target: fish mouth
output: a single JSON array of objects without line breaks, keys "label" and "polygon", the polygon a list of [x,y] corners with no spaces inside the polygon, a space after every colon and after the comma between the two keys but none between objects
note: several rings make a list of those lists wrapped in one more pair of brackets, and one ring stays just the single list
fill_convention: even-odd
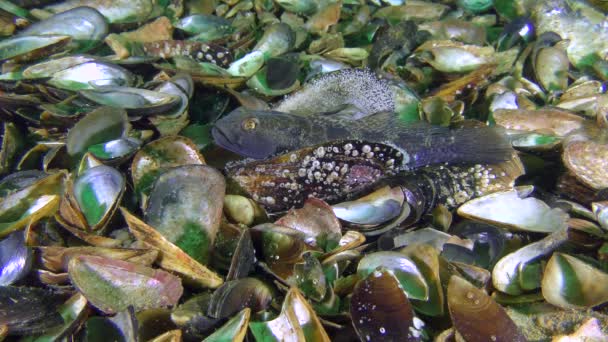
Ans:
[{"label": "fish mouth", "polygon": [[251,158],[256,159],[263,159],[269,156],[265,151],[260,151],[260,153],[256,153],[247,148],[243,148],[241,144],[235,142],[229,131],[226,131],[216,125],[211,130],[211,134],[213,138],[215,144],[222,148],[235,153],[242,156]]},{"label": "fish mouth", "polygon": [[238,146],[232,142],[228,133],[223,131],[222,129],[217,126],[213,126],[211,132],[212,136],[215,144],[223,148],[232,152],[238,153]]}]

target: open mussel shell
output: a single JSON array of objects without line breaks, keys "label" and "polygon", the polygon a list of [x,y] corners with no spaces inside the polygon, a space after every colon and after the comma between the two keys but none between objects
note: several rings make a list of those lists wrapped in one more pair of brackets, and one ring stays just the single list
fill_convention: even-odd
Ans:
[{"label": "open mussel shell", "polygon": [[565,147],[562,157],[565,165],[575,176],[580,182],[593,189],[598,190],[608,188],[608,178],[605,171],[608,169],[608,145],[592,141],[577,141],[571,143]]},{"label": "open mussel shell", "polygon": [[75,124],[69,132],[66,140],[67,152],[73,156],[84,154],[90,146],[122,138],[126,134],[128,127],[128,121],[126,112],[124,110],[110,107],[100,107],[87,114]]},{"label": "open mussel shell", "polygon": [[4,325],[8,326],[8,333],[12,335],[29,334],[41,333],[59,325],[63,323],[63,319],[57,310],[57,306],[62,302],[65,297],[54,291],[48,289],[29,287],[2,286],[0,289],[0,325]]},{"label": "open mussel shell", "polygon": [[309,252],[301,254],[304,262],[294,264],[294,276],[287,280],[290,284],[297,286],[303,293],[308,298],[316,302],[322,301],[328,293],[329,283],[319,260]]},{"label": "open mussel shell", "polygon": [[2,137],[0,140],[0,176],[10,171],[13,167],[12,163],[17,157],[24,145],[24,141],[21,134],[13,122],[5,121],[0,128],[0,134]]},{"label": "open mussel shell", "polygon": [[[353,201],[343,202],[332,206],[333,210],[337,217],[344,221],[355,224],[362,225],[377,225],[388,221],[397,217],[406,209],[405,217],[409,215],[409,206],[405,201],[405,197],[403,192],[400,187],[396,187],[392,188],[385,186],[368,195]],[[407,207],[404,210],[403,206]]]},{"label": "open mussel shell", "polygon": [[[271,59],[266,62],[268,66],[264,67],[255,73],[246,83],[249,88],[260,94],[267,96],[276,96],[288,94],[297,89],[301,85],[297,77],[298,70],[279,70],[282,66],[278,65],[274,65],[272,70],[270,65],[274,59]],[[275,75],[273,79],[272,75],[275,73],[282,76],[278,77]],[[280,80],[282,81],[273,81],[274,79]]]},{"label": "open mussel shell", "polygon": [[156,229],[171,242],[175,244],[195,259],[204,264],[208,262],[209,255],[219,228],[222,215],[223,200],[225,193],[225,183],[224,178],[220,172],[206,165],[185,165],[168,170],[159,176],[153,186],[145,213],[145,221]]},{"label": "open mussel shell", "polygon": [[251,228],[252,238],[257,251],[261,252],[260,259],[267,263],[271,270],[281,278],[286,279],[290,277],[293,273],[294,264],[304,261],[301,256],[304,252],[317,250],[317,248],[305,242],[306,235],[297,230],[269,223],[255,226]]},{"label": "open mussel shell", "polygon": [[101,165],[85,170],[74,182],[74,197],[82,213],[86,219],[88,226],[94,231],[103,228],[115,211],[119,204],[126,187],[126,182],[122,174],[112,167]]},{"label": "open mussel shell", "polygon": [[74,91],[86,89],[94,89],[99,86],[130,86],[134,84],[136,79],[134,75],[129,71],[115,64],[99,61],[90,61],[84,63],[78,64],[54,73],[51,79],[47,83],[57,88]]},{"label": "open mussel shell", "polygon": [[445,271],[444,266],[446,262],[440,255],[439,251],[430,245],[422,244],[412,244],[398,251],[403,254],[408,258],[415,263],[416,267],[423,276],[428,288],[428,299],[424,300],[417,300],[413,298],[411,302],[416,311],[429,316],[443,316],[445,309],[445,297],[441,281],[440,273]]},{"label": "open mussel shell", "polygon": [[186,165],[201,165],[205,164],[205,160],[191,140],[187,138],[179,136],[168,136],[153,141],[147,144],[141,149],[135,155],[131,164],[131,176],[135,187],[135,191],[140,194],[143,209],[147,204],[147,198],[157,177],[166,170],[175,167]]},{"label": "open mussel shell", "polygon": [[147,247],[160,250],[159,266],[167,270],[180,274],[189,285],[205,288],[216,288],[220,286],[223,281],[221,277],[206,267],[195,260],[178,247],[169,241],[155,229],[128,212],[125,208],[120,208],[132,234]]},{"label": "open mussel shell", "polygon": [[43,61],[29,66],[23,70],[23,78],[32,79],[52,77],[56,73],[74,66],[96,60],[96,57],[85,55],[70,55],[72,56],[67,56]]},{"label": "open mussel shell", "polygon": [[62,320],[62,324],[54,328],[44,332],[43,334],[33,337],[28,337],[31,339],[41,341],[51,341],[60,339],[62,337],[70,334],[82,324],[88,312],[88,301],[82,294],[77,292],[73,295],[65,302],[57,308],[57,312],[61,315]]},{"label": "open mussel shell", "polygon": [[78,7],[58,14],[33,24],[24,30],[20,32],[18,36],[47,35],[62,35],[71,36],[73,48],[80,50],[87,50],[93,47],[100,42],[108,33],[109,27],[103,15],[93,8],[89,7]]},{"label": "open mussel shell", "polygon": [[243,341],[246,335],[251,315],[251,309],[247,307],[242,310],[237,314],[235,315],[223,325],[212,334],[205,338],[204,342],[215,342],[230,341],[239,342]]},{"label": "open mussel shell", "polygon": [[397,252],[385,251],[366,254],[359,262],[357,268],[357,274],[361,280],[366,278],[371,274],[375,272],[378,267],[382,267],[387,272],[393,275],[398,281],[402,289],[410,299],[425,300],[429,299],[429,291],[428,286],[423,275],[420,271],[415,263],[406,256]]},{"label": "open mussel shell", "polygon": [[592,203],[592,207],[593,213],[597,221],[604,230],[608,230],[608,201],[602,201],[600,202],[596,202]]},{"label": "open mussel shell", "polygon": [[129,137],[125,138],[121,138],[109,141],[99,144],[92,145],[88,147],[88,152],[92,154],[95,157],[103,161],[110,163],[118,163],[129,158],[131,156],[136,153],[142,143],[137,139]]},{"label": "open mussel shell", "polygon": [[137,88],[123,87],[117,87],[99,87],[95,89],[80,91],[80,94],[86,98],[101,105],[109,106],[119,108],[125,108],[130,115],[145,115],[166,113],[171,111],[182,102],[180,96]]},{"label": "open mussel shell", "polygon": [[[308,237],[316,239],[320,237],[337,237],[341,236],[341,225],[332,208],[324,201],[314,198],[309,198],[304,203],[303,207],[298,209],[291,209],[288,213],[277,220],[275,224],[291,228],[299,231],[303,233]],[[309,241],[315,244],[315,241]]]},{"label": "open mussel shell", "polygon": [[268,321],[254,321],[250,322],[249,327],[256,340],[262,340],[271,342],[286,341],[316,341],[323,342],[330,341],[329,337],[326,332],[317,315],[306,299],[298,289],[294,287],[289,290],[286,295],[281,309],[281,313],[275,319]]},{"label": "open mussel shell", "polygon": [[25,188],[40,179],[46,176],[47,174],[41,171],[37,170],[28,170],[26,171],[21,171],[10,174],[4,177],[0,181],[0,197],[5,197],[9,194],[15,191]]},{"label": "open mussel shell", "polygon": [[515,324],[500,305],[495,302],[491,297],[462,278],[457,276],[452,276],[449,281],[447,292],[447,299],[451,318],[455,328],[466,341],[527,341],[526,339]]},{"label": "open mussel shell", "polygon": [[471,200],[459,207],[457,213],[463,217],[488,223],[512,230],[519,230],[533,232],[551,233],[563,229],[567,226],[567,221],[568,215],[562,210],[558,208],[551,208],[542,201],[533,197],[522,198],[516,189],[508,191],[498,192]]},{"label": "open mussel shell", "polygon": [[161,113],[162,114],[170,116],[176,116],[182,114],[188,107],[190,98],[192,97],[194,90],[194,86],[192,78],[188,73],[179,73],[171,78],[170,80],[164,82],[155,88],[153,90],[165,94],[179,96],[181,100],[180,104],[171,112]]},{"label": "open mussel shell", "polygon": [[217,289],[212,294],[207,312],[208,315],[214,318],[227,318],[247,307],[254,312],[262,311],[268,309],[275,296],[274,289],[264,282],[256,278],[243,278],[237,280],[229,281],[225,283]]},{"label": "open mussel shell", "polygon": [[71,40],[71,36],[61,35],[42,35],[38,36],[32,35],[30,36],[17,37],[6,39],[0,42],[0,61],[9,60],[17,62],[25,62],[49,56],[53,53],[58,51],[67,45]]},{"label": "open mussel shell", "polygon": [[266,219],[266,215],[263,209],[260,205],[251,199],[240,195],[226,195],[224,199],[224,212],[228,219],[232,222],[243,224],[247,226],[252,226],[256,222],[261,223]]},{"label": "open mussel shell", "polygon": [[[182,294],[183,290],[180,279],[164,271],[129,262],[104,257],[80,255],[69,260],[68,271],[72,283],[78,288],[91,303],[104,312],[113,313],[124,310],[131,305],[138,310],[149,308],[156,308],[176,305]],[[149,286],[140,286],[147,283]]]},{"label": "open mussel shell", "polygon": [[10,285],[18,281],[27,275],[30,270],[32,262],[32,252],[25,244],[25,239],[23,231],[16,231],[11,234],[1,241],[0,242],[0,286]]},{"label": "open mussel shell", "polygon": [[527,245],[502,257],[496,264],[492,270],[492,281],[495,288],[500,291],[512,295],[521,295],[524,291],[519,281],[521,270],[528,264],[552,252],[568,240],[568,234],[567,229],[563,229],[549,235],[542,239]]},{"label": "open mussel shell", "polygon": [[7,235],[13,231],[20,229],[29,223],[35,222],[44,217],[51,216],[55,213],[59,205],[60,199],[64,191],[64,181],[67,175],[63,172],[57,172],[57,173],[49,175],[33,183],[29,186],[16,192],[12,193],[5,197],[0,202],[0,237]]},{"label": "open mussel shell", "polygon": [[71,259],[79,255],[88,255],[97,256],[127,261],[140,264],[146,266],[151,266],[153,262],[157,259],[160,251],[153,249],[141,249],[119,248],[113,248],[92,246],[72,247],[48,246],[41,246],[36,248],[37,255],[39,256],[40,264],[49,271],[56,272],[67,272],[68,268],[68,264]]},{"label": "open mussel shell", "polygon": [[160,15],[160,5],[146,0],[134,0],[130,1],[120,0],[112,0],[99,2],[95,0],[81,0],[77,1],[73,1],[59,2],[45,6],[43,10],[53,13],[58,13],[82,6],[93,7],[102,14],[110,24],[122,24],[143,22],[152,17]]},{"label": "open mussel shell", "polygon": [[415,317],[411,304],[402,289],[398,281],[391,273],[380,267],[358,282],[353,291],[351,299],[350,312],[353,324],[361,341],[390,341],[394,340],[409,341],[421,341],[421,321]]},{"label": "open mussel shell", "polygon": [[542,289],[543,297],[550,303],[557,306],[570,309],[577,308],[590,308],[608,302],[608,289],[605,285],[608,281],[608,273],[605,272],[579,259],[569,255],[561,253],[554,253],[548,262],[543,274],[542,283]]},{"label": "open mussel shell", "polygon": [[533,110],[519,109],[499,109],[493,112],[493,117],[497,125],[503,126],[508,129],[531,132],[538,131],[546,132],[558,137],[563,137],[579,129],[584,128],[585,122],[584,118],[568,111],[557,108],[550,108],[546,109]]}]

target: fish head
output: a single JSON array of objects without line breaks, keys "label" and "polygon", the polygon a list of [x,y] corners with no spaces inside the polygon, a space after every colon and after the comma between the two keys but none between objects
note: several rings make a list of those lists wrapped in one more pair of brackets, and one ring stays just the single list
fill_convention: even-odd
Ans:
[{"label": "fish head", "polygon": [[292,114],[269,111],[258,111],[239,108],[228,114],[216,122],[212,130],[212,135],[215,142],[218,146],[236,153],[243,156],[256,159],[263,159],[280,152],[287,151],[290,147],[290,143],[294,138],[293,134],[296,130],[300,130],[298,120],[293,118]]}]

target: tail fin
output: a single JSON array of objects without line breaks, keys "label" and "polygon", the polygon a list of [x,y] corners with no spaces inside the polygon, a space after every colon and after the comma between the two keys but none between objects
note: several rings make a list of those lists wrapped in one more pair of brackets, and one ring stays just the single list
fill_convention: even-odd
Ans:
[{"label": "tail fin", "polygon": [[420,167],[432,164],[443,163],[468,163],[491,164],[503,162],[510,159],[514,151],[502,128],[484,126],[473,126],[469,125],[461,128],[450,129],[443,127],[429,125],[423,130],[415,129],[416,134],[400,134],[400,140],[397,144],[410,154],[410,162],[412,167]]}]

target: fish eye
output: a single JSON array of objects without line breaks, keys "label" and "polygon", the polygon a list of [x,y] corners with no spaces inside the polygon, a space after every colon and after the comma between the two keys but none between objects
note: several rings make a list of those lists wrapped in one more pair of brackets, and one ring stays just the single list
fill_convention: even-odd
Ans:
[{"label": "fish eye", "polygon": [[259,123],[258,119],[256,118],[246,118],[242,123],[242,129],[246,131],[250,131],[255,129]]}]

